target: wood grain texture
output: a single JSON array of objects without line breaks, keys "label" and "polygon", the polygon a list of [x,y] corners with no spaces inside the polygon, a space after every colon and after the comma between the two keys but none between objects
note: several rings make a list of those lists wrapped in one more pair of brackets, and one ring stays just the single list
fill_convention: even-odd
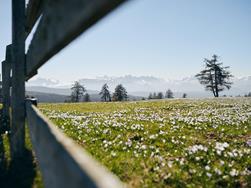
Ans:
[{"label": "wood grain texture", "polygon": [[24,156],[25,146],[24,138],[25,134],[25,130],[24,128],[25,122],[25,100],[24,102],[25,96],[25,60],[25,0],[12,0],[12,59],[13,60],[12,67],[12,82],[11,105],[11,132],[10,136],[11,144],[11,156],[14,161],[16,157],[17,158]]},{"label": "wood grain texture", "polygon": [[25,24],[26,34],[26,38],[31,31],[36,22],[40,16],[42,12],[42,8],[43,6],[44,0],[29,0],[29,1],[26,8],[26,20]]},{"label": "wood grain texture", "polygon": [[43,14],[33,38],[30,45],[27,53],[26,76],[27,81],[41,65],[42,66],[45,62],[62,49],[74,39],[107,14],[114,9],[126,0],[70,0],[48,0],[44,7]]},{"label": "wood grain texture", "polygon": [[[57,53],[78,36],[126,0],[30,0],[25,10],[25,0],[12,0],[12,44],[6,47],[6,61],[2,62],[3,78],[5,100],[4,104],[6,111],[5,115],[9,115],[9,106],[11,106],[11,116],[10,147],[12,160],[23,156],[25,149],[25,118],[27,117],[32,143],[41,169],[44,183],[46,187],[84,187],[91,188],[95,187],[104,188],[116,188],[125,187],[121,181],[96,161],[85,151],[62,133],[46,118],[42,115],[40,111],[27,100],[25,104],[25,79],[27,80],[37,73],[37,69],[45,63],[50,58]],[[40,16],[42,16],[37,29],[31,42],[27,55],[25,55],[25,41],[27,36],[31,31]],[[9,75],[12,71],[12,77]]]},{"label": "wood grain texture", "polygon": [[72,187],[76,188],[81,187],[92,188],[96,187],[105,188],[119,188],[124,186],[117,178],[109,172],[97,162],[87,153],[80,147],[67,137],[60,131],[45,117],[42,114],[30,101],[26,102],[27,117],[33,148],[39,164],[41,170],[44,183],[45,187],[54,187],[58,188],[67,187]]},{"label": "wood grain texture", "polygon": [[11,67],[12,58],[11,49],[11,45],[8,45],[6,48],[6,54],[5,61],[2,62],[2,82],[3,106],[3,116],[4,118],[9,120],[10,116],[9,112],[10,104],[10,95],[11,79],[10,75]]}]

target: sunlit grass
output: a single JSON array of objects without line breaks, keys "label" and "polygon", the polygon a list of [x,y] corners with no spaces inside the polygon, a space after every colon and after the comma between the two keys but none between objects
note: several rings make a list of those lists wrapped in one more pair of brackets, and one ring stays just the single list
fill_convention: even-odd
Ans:
[{"label": "sunlit grass", "polygon": [[251,183],[251,147],[246,143],[251,137],[251,99],[239,98],[240,99],[167,100],[144,102],[98,103],[60,104],[42,104],[38,107],[62,130],[90,152],[93,156],[118,176],[131,187],[228,187],[239,186],[248,187]]}]

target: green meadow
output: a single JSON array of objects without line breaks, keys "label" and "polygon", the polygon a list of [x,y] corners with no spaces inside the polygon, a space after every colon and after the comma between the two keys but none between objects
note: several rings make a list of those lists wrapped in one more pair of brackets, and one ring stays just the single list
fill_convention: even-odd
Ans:
[{"label": "green meadow", "polygon": [[251,98],[223,98],[221,99],[199,99],[193,100],[187,99],[146,101],[138,102],[113,102],[107,103],[97,102],[57,104],[40,104],[39,108],[45,114],[67,135],[73,139],[90,153],[100,162],[115,174],[130,187],[247,187],[251,185],[251,105]]}]

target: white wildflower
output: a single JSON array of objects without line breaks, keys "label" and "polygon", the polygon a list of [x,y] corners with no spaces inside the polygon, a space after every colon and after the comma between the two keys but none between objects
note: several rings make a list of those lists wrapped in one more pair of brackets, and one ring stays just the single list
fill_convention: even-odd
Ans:
[{"label": "white wildflower", "polygon": [[233,177],[236,176],[238,176],[239,172],[235,169],[232,169],[229,174]]},{"label": "white wildflower", "polygon": [[213,175],[211,173],[207,172],[206,174],[209,178]]},{"label": "white wildflower", "polygon": [[205,165],[205,169],[209,171],[210,169],[211,168],[207,165],[206,167]]}]

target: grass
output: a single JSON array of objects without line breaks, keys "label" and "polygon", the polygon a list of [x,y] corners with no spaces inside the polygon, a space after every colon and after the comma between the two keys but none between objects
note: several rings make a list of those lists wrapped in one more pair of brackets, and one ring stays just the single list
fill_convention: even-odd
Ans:
[{"label": "grass", "polygon": [[16,160],[11,160],[10,148],[9,139],[9,132],[7,131],[1,134],[0,137],[0,187],[3,188],[11,188],[9,187],[21,188],[34,187],[38,188],[43,187],[41,175],[36,162],[33,155],[32,151],[32,147],[29,136],[28,130],[26,128],[25,147],[24,155],[23,157]]},{"label": "grass", "polygon": [[247,141],[251,139],[251,98],[237,98],[235,99],[227,99],[179,100],[168,100],[136,102],[61,104],[41,104],[39,107],[60,129],[82,146],[130,187],[248,187],[251,183],[251,148]]}]

